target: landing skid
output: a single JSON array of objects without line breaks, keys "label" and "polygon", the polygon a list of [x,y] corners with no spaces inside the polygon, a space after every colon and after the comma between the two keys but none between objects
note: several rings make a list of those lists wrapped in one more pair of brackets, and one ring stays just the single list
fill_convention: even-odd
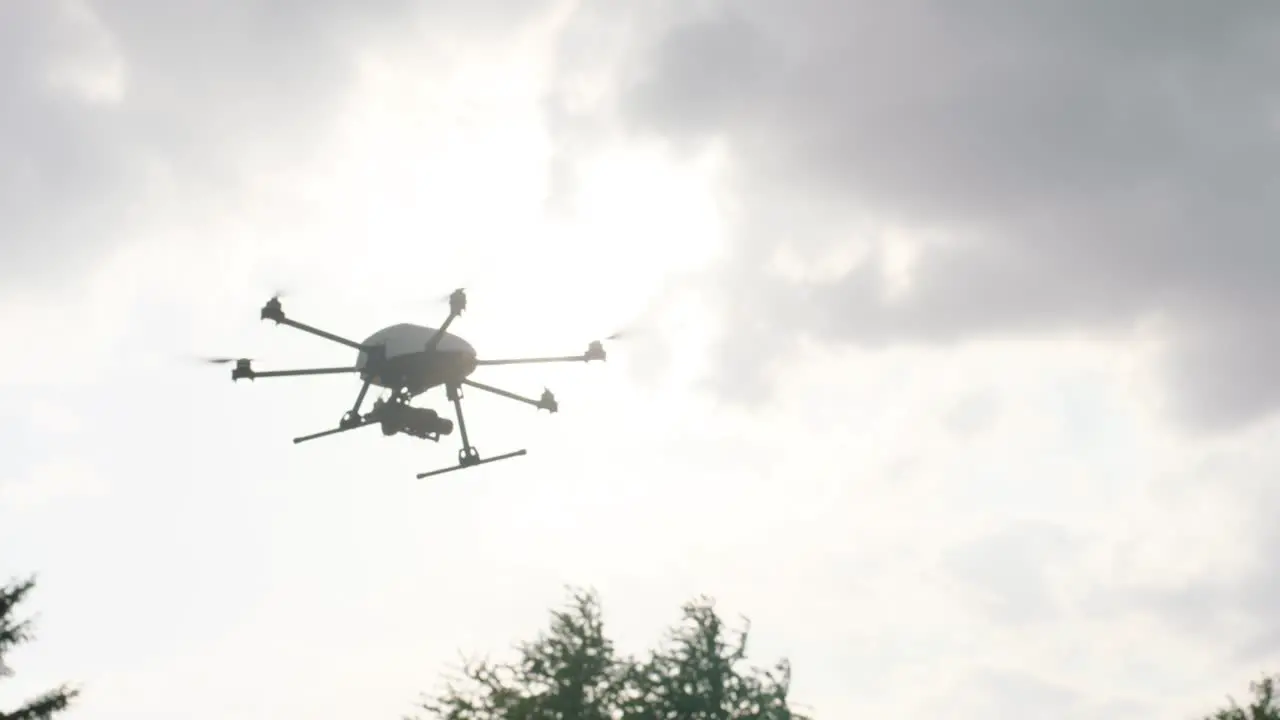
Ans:
[{"label": "landing skid", "polygon": [[[470,442],[461,402],[463,396],[461,384],[447,384],[446,388],[447,394],[455,409],[457,424],[463,445],[458,454],[458,463],[453,466],[417,474],[416,478],[420,479],[520,456],[527,454],[525,449],[487,458],[481,458],[478,452]],[[536,401],[527,400],[518,396],[513,397],[536,405]]]},{"label": "landing skid", "polygon": [[528,451],[524,449],[482,459],[473,447],[469,455],[466,450],[459,451],[459,461],[457,465],[417,474],[417,479],[422,479],[493,462],[526,455]]}]

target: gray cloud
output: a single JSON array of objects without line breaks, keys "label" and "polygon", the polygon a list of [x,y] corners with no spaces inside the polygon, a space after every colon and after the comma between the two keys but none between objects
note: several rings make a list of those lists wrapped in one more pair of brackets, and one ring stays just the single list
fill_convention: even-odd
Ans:
[{"label": "gray cloud", "polygon": [[[1274,238],[1280,219],[1280,109],[1273,100],[1280,71],[1280,10],[1265,3],[1134,2],[1091,6],[1059,0],[1030,4],[990,0],[958,6],[933,0],[884,3],[805,0],[783,5],[752,0],[714,5],[696,18],[643,25],[655,29],[645,49],[623,56],[616,113],[628,131],[665,137],[683,150],[722,140],[731,151],[733,172],[727,202],[735,228],[734,262],[717,274],[730,327],[777,335],[776,353],[802,334],[869,344],[909,341],[943,342],[983,336],[1062,330],[1126,332],[1139,322],[1161,320],[1169,332],[1168,378],[1175,390],[1179,418],[1200,429],[1226,429],[1258,419],[1280,405],[1280,345],[1273,320],[1280,305],[1280,245]],[[815,257],[834,246],[866,242],[878,258],[877,229],[887,224],[929,229],[942,238],[923,246],[908,299],[889,305],[880,300],[886,284],[874,263],[858,266],[838,282],[814,287],[776,278],[764,266],[781,245]],[[768,357],[729,367],[735,388],[758,374]]]},{"label": "gray cloud", "polygon": [[[356,78],[358,51],[399,32],[401,38],[447,33],[454,41],[514,27],[546,9],[542,2],[447,3],[442,0],[338,0],[267,2],[128,0],[93,2],[17,0],[0,4],[0,87],[4,95],[0,126],[0,283],[41,287],[73,282],[83,270],[128,236],[133,219],[158,211],[151,191],[177,192],[197,212],[235,213],[230,198],[262,160],[284,162],[308,152],[334,119]],[[119,95],[109,93],[114,71]]]},{"label": "gray cloud", "polygon": [[1079,549],[1070,533],[1060,527],[1043,523],[1015,522],[983,537],[948,551],[945,567],[972,592],[984,612],[1004,622],[1019,624],[1052,622],[1060,609],[1051,580],[1054,570],[1073,560],[1073,552]]}]

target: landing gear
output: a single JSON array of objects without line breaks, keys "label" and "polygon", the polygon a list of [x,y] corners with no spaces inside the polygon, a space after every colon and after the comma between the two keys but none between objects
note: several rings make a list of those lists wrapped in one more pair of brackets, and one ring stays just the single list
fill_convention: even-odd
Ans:
[{"label": "landing gear", "polygon": [[400,389],[388,399],[378,398],[368,413],[361,415],[358,411],[367,389],[362,389],[354,407],[342,416],[337,428],[293,439],[295,444],[377,423],[386,437],[401,433],[436,442],[441,436],[451,434],[453,430],[453,422],[428,408],[413,407],[408,404],[411,395]]},{"label": "landing gear", "polygon": [[461,384],[451,384],[446,385],[448,399],[454,404],[458,430],[463,446],[459,451],[457,465],[417,474],[417,478],[421,479],[458,470],[527,454],[525,449],[487,458],[482,458],[477,450],[470,442],[461,405],[462,395]]},{"label": "landing gear", "polygon": [[481,459],[477,450],[473,447],[465,447],[459,450],[458,457],[458,467],[463,468],[470,467],[481,463]]}]

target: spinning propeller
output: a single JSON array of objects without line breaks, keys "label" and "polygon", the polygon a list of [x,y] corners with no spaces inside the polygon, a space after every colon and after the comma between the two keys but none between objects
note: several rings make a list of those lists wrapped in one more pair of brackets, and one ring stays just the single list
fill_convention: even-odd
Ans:
[{"label": "spinning propeller", "polygon": [[649,334],[652,328],[642,324],[633,323],[616,330],[611,334],[601,338],[606,341],[624,341],[633,340]]},{"label": "spinning propeller", "polygon": [[242,358],[222,357],[199,357],[195,358],[197,361],[212,365],[222,365],[242,361],[251,361],[251,358]]}]

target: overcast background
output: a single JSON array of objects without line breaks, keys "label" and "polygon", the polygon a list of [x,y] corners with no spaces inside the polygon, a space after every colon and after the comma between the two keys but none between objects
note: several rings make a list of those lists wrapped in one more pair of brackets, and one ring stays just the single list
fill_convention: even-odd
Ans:
[{"label": "overcast background", "polygon": [[[752,0],[642,3],[371,1],[4,0],[0,7],[0,377],[0,577],[38,572],[39,641],[15,654],[0,706],[65,679],[86,685],[77,718],[397,718],[463,654],[496,652],[538,631],[566,583],[596,586],[623,649],[643,649],[697,592],[753,619],[755,660],[793,659],[796,701],[821,717],[1193,718],[1280,664],[1275,476],[1280,464],[1279,244],[1280,10],[1270,3]],[[452,461],[456,445],[356,433],[294,448],[288,438],[334,425],[357,389],[347,377],[228,383],[225,370],[186,362],[193,353],[252,355],[263,368],[347,363],[347,349],[257,320],[259,306],[280,286],[294,318],[359,338],[393,322],[439,323],[442,293],[468,287],[472,309],[454,327],[488,356],[580,352],[586,341],[632,323],[647,330],[602,365],[489,370],[476,378],[531,395],[552,387],[563,411],[551,417],[495,397],[469,397],[469,427],[482,454],[529,447],[530,456],[423,483],[412,475]]]}]

